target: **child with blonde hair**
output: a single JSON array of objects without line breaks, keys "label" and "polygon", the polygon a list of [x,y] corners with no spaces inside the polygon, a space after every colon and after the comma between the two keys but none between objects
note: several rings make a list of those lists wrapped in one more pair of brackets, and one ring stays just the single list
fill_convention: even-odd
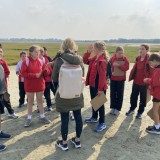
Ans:
[{"label": "child with blonde hair", "polygon": [[36,95],[38,107],[40,114],[40,119],[43,123],[48,124],[51,122],[45,117],[43,105],[43,93],[45,89],[45,83],[43,75],[43,73],[45,70],[45,65],[43,61],[38,58],[39,53],[40,51],[40,47],[35,45],[34,45],[29,48],[29,56],[24,60],[22,64],[21,73],[24,78],[24,85],[28,100],[27,106],[28,108],[28,114],[26,122],[24,126],[24,127],[28,127],[31,125],[32,119],[32,111],[34,99],[34,95]]},{"label": "child with blonde hair", "polygon": [[[86,52],[83,57],[83,61],[84,63],[89,65],[86,79],[86,83],[87,87],[89,84],[90,88],[90,91],[91,99],[95,98],[98,94],[99,95],[103,93],[106,93],[106,89],[108,88],[106,78],[107,65],[108,61],[108,57],[106,54],[105,49],[106,43],[102,41],[98,41],[93,44],[89,44],[87,52]],[[105,119],[105,108],[103,104],[97,111],[94,111],[93,107],[92,110],[92,117],[90,118],[86,118],[85,121],[87,123],[94,123],[98,122],[98,112],[99,114],[99,123],[95,130],[97,132],[99,132],[105,129],[106,128]],[[90,58],[92,51],[95,55],[95,56],[91,58]]]}]

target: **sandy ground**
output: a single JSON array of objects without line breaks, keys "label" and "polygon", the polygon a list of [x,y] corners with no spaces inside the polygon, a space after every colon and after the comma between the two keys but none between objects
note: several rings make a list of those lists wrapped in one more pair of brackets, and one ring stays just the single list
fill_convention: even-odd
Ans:
[{"label": "sandy ground", "polygon": [[[59,114],[55,111],[46,113],[46,116],[53,122],[49,125],[44,125],[40,122],[38,117],[39,115],[35,112],[33,112],[33,116],[34,124],[29,128],[24,128],[23,126],[25,121],[27,110],[26,112],[26,107],[21,108],[17,108],[19,96],[18,95],[18,88],[17,77],[15,74],[15,66],[10,66],[11,73],[9,83],[9,91],[11,95],[11,99],[12,105],[15,111],[19,116],[17,120],[8,119],[7,114],[7,110],[3,117],[6,120],[2,123],[2,127],[4,131],[13,135],[13,138],[7,141],[1,140],[0,142],[7,145],[7,150],[0,153],[0,160],[59,160],[104,160],[160,160],[160,152],[159,148],[160,142],[160,137],[155,135],[146,134],[145,129],[148,125],[152,125],[153,123],[150,119],[145,113],[151,108],[151,102],[149,102],[143,115],[143,119],[139,120],[135,119],[135,115],[128,117],[125,116],[125,113],[128,109],[130,105],[129,102],[132,84],[132,82],[126,82],[125,90],[123,107],[121,113],[118,117],[110,115],[109,114],[110,109],[109,108],[110,101],[109,100],[109,89],[107,92],[108,101],[105,105],[106,111],[106,119],[107,129],[100,133],[96,133],[93,131],[97,124],[86,124],[84,123],[82,136],[81,137],[82,149],[75,149],[72,144],[68,141],[69,147],[69,151],[65,152],[56,147],[56,142],[57,138],[61,138],[60,133],[60,119]],[[89,89],[86,87],[84,91],[85,102],[85,106],[82,111],[83,118],[92,116],[91,115],[90,98]],[[74,131],[75,125],[74,121],[70,121],[69,127],[69,131],[68,140],[76,133]],[[34,110],[37,109],[35,105]]]}]

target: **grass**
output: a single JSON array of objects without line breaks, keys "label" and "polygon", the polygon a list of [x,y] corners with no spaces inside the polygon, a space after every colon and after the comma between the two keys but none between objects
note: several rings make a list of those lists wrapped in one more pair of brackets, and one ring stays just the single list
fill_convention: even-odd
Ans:
[{"label": "grass", "polygon": [[[19,60],[19,52],[23,50],[28,51],[28,48],[32,45],[34,44],[30,43],[10,43],[6,42],[8,43],[2,43],[4,52],[4,58],[10,66],[11,65],[16,65]],[[130,62],[134,62],[135,58],[138,56],[139,52],[139,45],[131,45],[127,44],[129,45],[124,45],[125,55],[129,58]],[[60,43],[37,43],[37,45],[44,46],[48,49],[49,56],[53,58],[59,50],[60,48]],[[89,44],[85,43],[78,43],[79,49],[79,54],[82,55],[86,52],[87,46]],[[118,47],[118,44],[112,45],[109,44],[107,47],[107,51],[109,52],[110,56],[113,55],[116,48],[117,45]],[[150,45],[151,51],[156,51],[160,50],[160,45]]]}]

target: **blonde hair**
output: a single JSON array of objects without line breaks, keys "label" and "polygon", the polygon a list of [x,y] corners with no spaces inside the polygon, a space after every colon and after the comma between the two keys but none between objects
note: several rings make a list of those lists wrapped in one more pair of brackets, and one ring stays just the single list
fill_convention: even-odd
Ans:
[{"label": "blonde hair", "polygon": [[43,53],[44,53],[44,48],[40,47],[40,52]]},{"label": "blonde hair", "polygon": [[106,43],[103,41],[97,41],[94,43],[94,47],[100,51],[103,51],[104,53],[104,57],[107,62],[109,61],[109,54],[106,50]]},{"label": "blonde hair", "polygon": [[65,39],[61,45],[61,52],[69,51],[73,53],[76,53],[78,49],[78,46],[77,46],[75,41],[73,39],[69,38],[68,38],[66,39]]},{"label": "blonde hair", "polygon": [[119,45],[116,49],[116,52],[120,51],[124,52],[124,48],[120,46]]},{"label": "blonde hair", "polygon": [[41,50],[40,49],[42,48],[40,46],[36,45],[32,45],[29,49],[29,53],[33,52],[35,49]]}]

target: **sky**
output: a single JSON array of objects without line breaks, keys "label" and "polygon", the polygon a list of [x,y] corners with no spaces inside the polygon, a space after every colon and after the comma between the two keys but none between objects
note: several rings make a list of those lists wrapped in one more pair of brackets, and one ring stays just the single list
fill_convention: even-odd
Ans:
[{"label": "sky", "polygon": [[71,37],[77,40],[105,40],[121,38],[133,39],[137,38],[144,39],[160,38],[160,0],[0,0],[0,38],[44,38],[42,39],[51,38],[57,38],[64,39],[68,37]]}]

